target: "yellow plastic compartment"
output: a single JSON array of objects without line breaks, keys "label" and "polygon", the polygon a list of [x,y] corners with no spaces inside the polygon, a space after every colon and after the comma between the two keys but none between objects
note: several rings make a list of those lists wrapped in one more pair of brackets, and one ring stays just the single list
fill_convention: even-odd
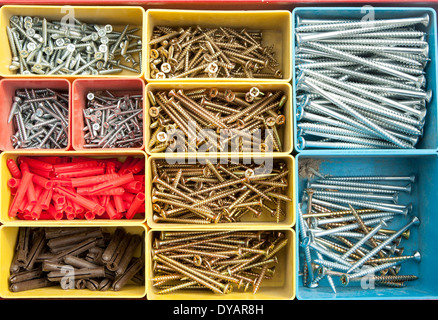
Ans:
[{"label": "yellow plastic compartment", "polygon": [[[275,218],[271,217],[270,214],[264,211],[260,217],[256,218],[251,215],[246,215],[241,222],[213,224],[202,225],[203,230],[216,230],[222,228],[226,228],[230,230],[236,230],[258,228],[263,226],[263,230],[275,230],[279,228],[285,228],[294,226],[296,219],[296,204],[295,180],[294,176],[295,172],[295,159],[290,155],[282,155],[271,154],[260,157],[254,157],[259,161],[256,163],[261,163],[261,160],[266,160],[271,159],[275,162],[281,160],[285,162],[289,171],[288,180],[289,185],[286,190],[285,194],[293,200],[283,204],[283,209],[286,214],[284,218],[281,218],[279,223],[275,222]],[[171,230],[179,229],[192,230],[199,228],[201,226],[194,224],[187,224],[156,222],[153,221],[153,213],[151,196],[152,188],[152,182],[153,178],[151,170],[151,161],[154,159],[168,159],[167,156],[174,159],[183,159],[177,156],[157,155],[148,157],[146,169],[146,213],[147,223],[152,229],[159,228],[165,228]],[[235,159],[230,153],[221,155],[221,158],[214,158],[210,156],[202,156],[197,159],[213,159],[219,163],[222,158],[229,159]],[[192,163],[196,158],[186,158],[184,163]],[[239,157],[241,164],[243,158]]]},{"label": "yellow plastic compartment", "polygon": [[[19,292],[10,292],[8,279],[10,275],[10,265],[14,255],[19,226],[0,226],[0,261],[2,262],[0,265],[0,297],[14,299],[20,298],[29,299],[64,298],[128,298],[132,299],[137,298],[143,298],[146,293],[146,285],[143,286],[130,282],[119,291],[112,291],[111,289],[107,291],[92,291],[87,289],[79,290],[75,289],[69,290],[65,290],[58,286],[37,289]],[[146,240],[146,227],[142,224],[135,226],[124,226],[125,231],[131,233],[141,235],[144,231]],[[134,254],[135,257],[140,257],[142,251],[146,246],[145,242],[139,246]],[[117,227],[114,226],[101,226],[105,232],[113,233]],[[46,224],[38,224],[39,227],[46,227]],[[95,224],[93,227],[100,226]]]},{"label": "yellow plastic compartment", "polygon": [[[261,30],[263,34],[263,45],[273,45],[276,56],[283,74],[283,79],[269,79],[273,81],[283,81],[289,82],[292,77],[292,41],[291,12],[286,10],[258,11],[219,11],[202,10],[198,11],[180,10],[151,9],[146,11],[147,17],[147,25],[146,40],[150,40],[155,26],[179,26],[184,27],[200,25],[202,27],[216,27],[245,28],[249,30]],[[148,82],[157,81],[189,81],[194,79],[206,82],[217,82],[234,80],[241,81],[266,81],[267,79],[241,78],[192,78],[166,79],[158,80],[150,77],[150,64],[145,65],[145,77]],[[150,49],[149,45],[146,50],[146,56],[144,60],[149,60],[151,47]]]},{"label": "yellow plastic compartment", "polygon": [[15,160],[20,156],[60,156],[79,157],[102,158],[118,158],[119,161],[124,161],[128,156],[139,157],[144,157],[146,162],[146,154],[142,151],[130,151],[128,150],[123,152],[114,152],[108,151],[104,152],[86,151],[54,151],[49,154],[38,151],[25,152],[17,151],[11,151],[3,152],[0,156],[0,223],[7,225],[32,226],[43,223],[46,226],[74,226],[103,225],[107,226],[128,225],[143,223],[146,221],[146,218],[138,218],[139,215],[135,218],[129,220],[127,219],[117,219],[113,220],[107,219],[99,219],[97,218],[93,220],[80,219],[68,220],[41,220],[37,221],[25,220],[21,220],[15,217],[13,218],[9,217],[8,213],[10,204],[13,198],[11,195],[7,182],[12,177],[6,164],[7,159],[11,158]]},{"label": "yellow plastic compartment", "polygon": [[[282,144],[283,151],[274,153],[281,153],[288,154],[292,152],[293,148],[293,124],[294,120],[292,112],[293,112],[293,107],[292,86],[288,83],[277,83],[268,81],[262,82],[241,81],[233,83],[214,83],[216,84],[207,83],[201,84],[197,82],[185,83],[178,83],[178,81],[174,81],[173,83],[150,83],[146,85],[146,97],[148,92],[165,91],[173,89],[180,90],[178,89],[186,90],[208,88],[217,88],[221,90],[229,89],[233,91],[237,91],[242,90],[246,91],[253,87],[259,88],[262,92],[279,90],[284,92],[288,98],[282,109],[286,120],[282,126],[277,127]],[[145,126],[145,150],[149,155],[160,154],[158,153],[151,153],[151,150],[148,145],[151,137],[151,129],[150,131],[151,118],[149,114],[149,110],[151,106],[150,100],[146,98]]]},{"label": "yellow plastic compartment", "polygon": [[[141,77],[143,73],[135,73],[131,71],[124,70],[118,74],[108,75],[34,75],[26,75],[16,74],[8,69],[12,60],[12,56],[7,35],[6,28],[9,24],[10,17],[15,15],[20,16],[36,16],[50,20],[55,20],[59,21],[64,17],[69,17],[73,16],[80,21],[86,23],[94,23],[103,25],[112,24],[114,31],[122,31],[125,26],[129,24],[130,28],[141,28],[134,34],[142,36],[142,52],[144,53],[146,48],[145,33],[146,28],[145,15],[145,11],[142,7],[132,6],[63,6],[59,5],[55,6],[10,5],[6,5],[0,8],[0,42],[2,45],[0,48],[0,76],[7,77],[43,77],[47,78],[56,77],[71,79],[87,77],[87,78],[104,77],[114,78],[115,77]],[[143,53],[142,57],[146,57]]]},{"label": "yellow plastic compartment", "polygon": [[[239,291],[235,288],[230,294],[217,294],[207,290],[182,290],[167,294],[157,294],[158,291],[152,286],[153,268],[153,263],[151,255],[152,243],[160,231],[183,231],[182,229],[176,230],[170,230],[166,228],[149,230],[147,237],[146,246],[146,274],[147,296],[148,300],[291,300],[295,298],[296,269],[295,260],[295,233],[293,229],[283,228],[278,228],[274,231],[283,231],[289,240],[286,246],[277,254],[278,262],[273,279],[264,280],[258,292],[254,295],[250,288],[247,292]],[[267,230],[263,227],[257,228],[248,228],[242,228],[243,231],[254,231]],[[230,229],[223,227],[215,229],[215,231],[225,231]],[[204,231],[199,228],[193,231]]]}]

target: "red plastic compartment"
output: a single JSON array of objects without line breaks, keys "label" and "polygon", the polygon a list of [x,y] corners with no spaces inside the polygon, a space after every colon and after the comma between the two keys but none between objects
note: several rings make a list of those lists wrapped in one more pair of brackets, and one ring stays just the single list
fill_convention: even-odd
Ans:
[{"label": "red plastic compartment", "polygon": [[[71,143],[71,85],[69,81],[64,79],[39,79],[35,78],[23,79],[5,78],[0,81],[0,151],[8,151],[15,150],[11,142],[10,137],[15,133],[13,122],[7,123],[15,92],[18,89],[26,88],[31,89],[45,89],[49,88],[55,90],[62,90],[68,92],[69,96],[69,114],[68,118],[69,126],[69,134],[67,147],[63,149],[38,149],[42,151],[51,151],[56,150],[65,151],[70,149]],[[18,149],[21,150],[36,150],[34,149]]]},{"label": "red plastic compartment", "polygon": [[90,150],[98,152],[99,151],[112,151],[135,150],[144,150],[145,144],[145,117],[143,117],[143,143],[141,147],[133,148],[88,148],[84,147],[85,143],[83,127],[85,127],[83,111],[87,106],[87,100],[86,96],[89,91],[100,91],[107,90],[116,96],[122,96],[128,94],[142,94],[143,98],[143,116],[145,113],[145,101],[146,97],[145,92],[145,84],[143,80],[139,78],[125,79],[111,79],[105,78],[97,79],[78,79],[73,82],[72,87],[72,128],[71,132],[72,148],[78,151]]}]

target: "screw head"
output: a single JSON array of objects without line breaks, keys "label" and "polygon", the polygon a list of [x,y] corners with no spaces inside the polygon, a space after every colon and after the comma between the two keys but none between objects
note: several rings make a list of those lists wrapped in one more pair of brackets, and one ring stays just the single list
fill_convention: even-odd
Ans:
[{"label": "screw head", "polygon": [[59,38],[55,40],[55,45],[60,47],[64,45],[65,44],[65,40],[63,38]]},{"label": "screw head", "polygon": [[259,96],[260,95],[260,91],[257,87],[253,87],[249,90],[249,94],[254,97],[254,98]]},{"label": "screw head", "polygon": [[304,116],[304,112],[305,112],[303,107],[300,104],[297,108],[296,113],[296,120],[298,121],[302,120],[303,116]]},{"label": "screw head", "polygon": [[[211,99],[216,97],[217,96],[219,92],[217,88],[210,88],[208,94],[209,98],[211,98]],[[226,100],[231,93],[232,95],[232,91],[230,90],[226,90],[225,92]]]},{"label": "screw head", "polygon": [[157,72],[155,76],[156,79],[164,79],[166,78],[166,74],[163,72]]},{"label": "screw head", "polygon": [[297,147],[300,149],[305,149],[306,147],[306,143],[305,139],[301,136],[298,137]]},{"label": "screw head", "polygon": [[233,286],[228,283],[226,284],[225,285],[225,286],[223,290],[223,293],[226,294],[231,293],[233,289]]},{"label": "screw head", "polygon": [[254,174],[254,170],[250,169],[247,169],[244,174],[245,177],[248,178],[252,177]]},{"label": "screw head", "polygon": [[413,224],[415,225],[419,225],[420,223],[420,221],[418,217],[414,216],[412,219]]},{"label": "screw head", "polygon": [[99,36],[97,32],[92,32],[90,36],[91,36],[91,40],[93,41],[97,41],[99,38]]},{"label": "screw head", "polygon": [[266,120],[267,125],[270,127],[276,126],[274,125],[277,123],[276,118],[272,117],[268,117]]},{"label": "screw head", "polygon": [[157,140],[161,142],[166,142],[168,140],[168,136],[167,133],[166,133],[162,131],[158,133],[157,136]]},{"label": "screw head", "polygon": [[199,267],[200,266],[201,266],[203,261],[201,256],[199,255],[194,255],[193,259],[193,263],[194,265]]},{"label": "screw head", "polygon": [[101,52],[95,52],[94,57],[94,59],[98,60],[102,60],[104,58],[104,54]]},{"label": "screw head", "polygon": [[168,63],[164,63],[160,66],[162,67],[160,68],[163,73],[167,73],[171,72],[172,68],[170,64]]},{"label": "screw head", "polygon": [[67,51],[71,52],[71,53],[75,51],[76,50],[76,46],[74,44],[70,43],[66,46]]},{"label": "screw head", "polygon": [[423,19],[422,24],[427,27],[429,25],[430,19],[429,15],[427,13],[422,16]]},{"label": "screw head", "polygon": [[108,24],[104,26],[104,29],[106,33],[110,33],[114,30],[113,29],[112,25]]},{"label": "screw head", "polygon": [[207,71],[212,74],[216,74],[217,73],[219,69],[218,65],[214,62],[213,62],[209,64],[207,68]]},{"label": "screw head", "polygon": [[101,52],[102,53],[106,53],[108,50],[108,46],[105,44],[101,44],[98,49],[100,53]]},{"label": "screw head", "polygon": [[32,38],[36,35],[36,31],[34,29],[30,28],[26,30],[27,37],[28,36]]},{"label": "screw head", "polygon": [[94,93],[90,92],[87,94],[87,99],[91,101],[94,100],[95,96]]},{"label": "screw head", "polygon": [[254,98],[248,91],[245,95],[245,101],[249,103],[253,102],[254,100]]},{"label": "screw head", "polygon": [[301,247],[305,248],[309,246],[310,242],[310,237],[307,237],[303,238],[303,239],[300,244]]},{"label": "screw head", "polygon": [[159,50],[153,49],[152,49],[150,53],[150,56],[152,60],[158,59],[160,55],[158,51]]},{"label": "screw head", "polygon": [[106,30],[103,28],[102,28],[98,30],[97,33],[99,37],[105,37],[106,35]]},{"label": "screw head", "polygon": [[19,103],[23,102],[22,101],[22,99],[20,97],[16,96],[14,96],[13,101]]},{"label": "screw head", "polygon": [[29,30],[32,28],[33,24],[32,19],[28,20],[23,22],[25,23],[23,25],[24,29]]},{"label": "screw head", "polygon": [[349,283],[349,279],[347,275],[342,275],[340,278],[341,283],[343,286],[347,286]]},{"label": "screw head", "polygon": [[157,117],[158,117],[159,113],[159,109],[156,107],[151,107],[149,110],[149,115],[154,118]]},{"label": "screw head", "polygon": [[10,21],[10,22],[19,23],[20,22],[20,18],[17,16],[11,16]]},{"label": "screw head", "polygon": [[38,46],[34,43],[30,42],[26,45],[27,50],[30,52],[34,51],[37,47]]},{"label": "screw head", "polygon": [[106,36],[102,37],[101,36],[100,42],[103,44],[108,44],[109,42],[109,38]]},{"label": "screw head", "polygon": [[47,55],[51,55],[53,53],[53,49],[50,47],[48,46],[43,48],[43,52]]}]

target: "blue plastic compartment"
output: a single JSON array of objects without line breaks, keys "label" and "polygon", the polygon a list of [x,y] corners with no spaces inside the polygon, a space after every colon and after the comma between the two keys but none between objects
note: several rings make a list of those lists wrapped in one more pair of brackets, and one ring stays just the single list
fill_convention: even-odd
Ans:
[{"label": "blue plastic compartment", "polygon": [[[323,154],[310,152],[297,155],[296,175],[297,179],[297,207],[301,201],[304,189],[308,180],[306,176],[299,176],[300,169],[308,160],[316,160],[318,172],[325,174],[349,176],[358,175],[408,175],[412,173],[416,175],[416,181],[412,185],[412,191],[410,195],[405,193],[399,193],[399,204],[412,203],[413,209],[407,217],[399,216],[391,221],[387,228],[397,230],[409,222],[415,214],[420,220],[420,226],[411,226],[409,239],[402,238],[399,247],[404,247],[404,255],[410,255],[417,251],[421,252],[422,262],[407,261],[401,265],[400,274],[406,275],[410,274],[417,275],[420,279],[410,282],[405,282],[406,288],[375,287],[375,289],[362,289],[359,284],[351,284],[345,287],[340,282],[338,277],[333,277],[338,293],[333,293],[326,279],[321,281],[318,288],[303,287],[302,269],[301,262],[303,257],[299,250],[299,238],[296,242],[297,276],[297,298],[304,300],[325,300],[340,299],[344,300],[427,299],[438,299],[438,275],[436,271],[438,234],[436,230],[438,223],[438,189],[436,185],[438,178],[438,154],[423,155],[413,154],[398,156],[393,156],[385,154],[374,154],[364,153],[353,155],[341,155],[335,152]],[[299,236],[299,219],[296,219],[296,235]],[[304,214],[307,210],[305,204],[302,209]]]},{"label": "blue plastic compartment", "polygon": [[[435,152],[438,148],[438,137],[437,106],[438,102],[437,71],[437,34],[436,30],[437,26],[436,12],[433,8],[411,7],[401,8],[387,7],[373,7],[376,19],[390,19],[419,16],[425,13],[429,14],[430,20],[428,27],[423,27],[423,31],[427,32],[427,41],[429,45],[429,56],[431,60],[425,68],[427,81],[426,86],[426,90],[432,89],[432,98],[427,107],[426,121],[424,127],[424,134],[419,140],[414,149],[376,149],[348,150],[312,148],[306,149],[299,149],[297,141],[297,121],[294,115],[294,145],[296,151],[305,153],[322,151],[322,153],[329,151],[333,151],[347,153],[360,153],[364,152],[375,153],[400,154],[409,154],[413,152],[418,154]],[[323,19],[360,19],[367,13],[363,7],[303,7],[294,9],[292,13],[292,19],[293,37],[292,41],[293,55],[293,80],[292,78],[294,100],[293,103],[293,114],[296,115],[297,104],[296,97],[296,71],[295,50],[296,42],[295,33],[296,21],[297,15],[304,18]],[[364,8],[368,10],[371,8]]]}]

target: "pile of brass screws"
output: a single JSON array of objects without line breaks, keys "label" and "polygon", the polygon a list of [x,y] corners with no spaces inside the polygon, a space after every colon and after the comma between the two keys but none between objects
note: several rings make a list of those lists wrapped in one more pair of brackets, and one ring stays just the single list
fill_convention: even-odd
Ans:
[{"label": "pile of brass screws", "polygon": [[143,97],[141,94],[137,95],[128,95],[118,96],[116,92],[111,92],[107,90],[102,92],[89,92],[86,96],[87,108],[83,110],[84,121],[85,127],[83,127],[85,143],[84,148],[140,148],[143,144]]},{"label": "pile of brass screws", "polygon": [[169,164],[164,160],[155,160],[151,161],[153,178],[152,185],[152,199],[155,222],[171,223],[201,224],[238,222],[250,215],[256,218],[268,216],[274,217],[277,223],[286,215],[285,206],[293,200],[287,195],[289,170],[285,162],[274,160],[272,170],[265,173],[258,173],[258,165],[254,162],[248,165],[244,164],[234,164],[230,161],[225,164],[214,164],[206,158],[205,164]]},{"label": "pile of brass screws", "polygon": [[141,57],[142,43],[141,36],[137,35],[138,28],[131,28],[128,24],[120,31],[115,31],[112,25],[88,24],[73,18],[74,23],[66,23],[62,21],[50,21],[45,18],[25,16],[12,16],[6,29],[12,55],[12,59],[9,70],[17,74],[30,75],[101,75],[116,74],[126,71],[137,74],[141,73]]},{"label": "pile of brass screws", "polygon": [[61,90],[43,89],[31,89],[23,88],[16,90],[13,100],[8,119],[8,123],[13,122],[15,133],[10,137],[12,145],[15,149],[63,149],[67,147],[69,134],[69,94]]},{"label": "pile of brass screws", "polygon": [[260,31],[225,27],[213,28],[206,28],[198,26],[180,27],[156,26],[149,41],[150,49],[149,63],[150,67],[150,77],[154,79],[203,78],[264,78],[279,79],[283,78],[283,74],[275,54],[273,45],[267,46],[263,44],[263,35]]},{"label": "pile of brass screws", "polygon": [[245,292],[251,288],[254,294],[258,292],[263,281],[268,281],[274,276],[278,259],[277,255],[285,249],[288,243],[288,239],[284,232],[274,231],[224,231],[204,232],[162,231],[154,241],[151,256],[153,263],[153,276],[151,280],[158,294],[172,293],[178,290],[210,290],[215,293],[224,294],[232,292],[234,288]]},{"label": "pile of brass screws", "polygon": [[[285,122],[284,107],[288,98],[286,94],[281,91],[262,91],[256,87],[251,87],[248,91],[243,90],[233,91],[229,89],[204,88],[189,90],[173,90],[148,92],[148,96],[150,103],[149,114],[151,118],[150,129],[151,133],[148,145],[152,153],[165,151],[169,146],[179,150],[190,152],[208,151],[223,152],[280,152],[284,151],[282,135],[279,131]],[[174,129],[176,133],[171,135]]]},{"label": "pile of brass screws", "polygon": [[134,256],[139,247],[144,248],[144,235],[134,234],[129,233],[122,228],[117,228],[112,235],[100,228],[80,227],[51,227],[41,228],[19,227],[16,249],[10,269],[11,274],[9,278],[11,292],[18,292],[54,286],[59,286],[63,289],[88,289],[94,291],[102,291],[111,290],[118,291],[128,284],[134,283],[141,286],[145,286],[144,273],[145,258],[143,253],[138,257]]}]

